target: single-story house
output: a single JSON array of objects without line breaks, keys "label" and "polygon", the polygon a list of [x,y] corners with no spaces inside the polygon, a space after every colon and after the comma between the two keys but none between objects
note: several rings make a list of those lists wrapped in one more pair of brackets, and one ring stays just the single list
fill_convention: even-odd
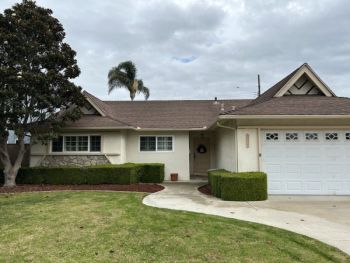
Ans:
[{"label": "single-story house", "polygon": [[307,64],[303,64],[256,99],[220,100],[121,101],[102,101],[85,91],[86,105],[83,109],[84,115],[80,120],[71,124],[61,132],[60,136],[47,145],[35,144],[31,150],[31,166],[85,165],[111,163],[116,164],[128,162],[159,162],[165,164],[165,179],[169,180],[171,173],[178,173],[180,181],[189,181],[192,175],[205,175],[208,169],[222,168],[232,171],[265,171],[268,175],[269,194],[344,195],[350,195],[350,98],[338,97],[333,92]]}]

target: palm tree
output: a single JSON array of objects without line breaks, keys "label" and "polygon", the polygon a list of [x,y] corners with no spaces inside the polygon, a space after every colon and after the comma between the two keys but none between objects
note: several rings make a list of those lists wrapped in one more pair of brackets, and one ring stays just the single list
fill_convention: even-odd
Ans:
[{"label": "palm tree", "polygon": [[140,93],[144,94],[146,101],[150,95],[150,90],[143,85],[143,81],[140,79],[136,79],[137,71],[135,64],[131,61],[126,61],[121,63],[117,67],[113,67],[108,74],[108,85],[109,87],[108,92],[111,93],[114,89],[121,88],[125,88],[129,90],[131,100],[134,100],[135,96]]}]

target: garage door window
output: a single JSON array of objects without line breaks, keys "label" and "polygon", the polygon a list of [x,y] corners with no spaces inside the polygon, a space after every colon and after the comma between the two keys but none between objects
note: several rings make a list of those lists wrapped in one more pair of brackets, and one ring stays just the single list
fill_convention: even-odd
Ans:
[{"label": "garage door window", "polygon": [[286,140],[289,141],[297,141],[298,139],[298,133],[286,133]]},{"label": "garage door window", "polygon": [[350,133],[346,133],[345,136],[347,141],[350,141]]},{"label": "garage door window", "polygon": [[338,140],[338,133],[325,133],[325,137],[327,141],[333,141]]},{"label": "garage door window", "polygon": [[277,141],[279,138],[279,134],[277,133],[266,133],[265,139],[268,141]]},{"label": "garage door window", "polygon": [[318,140],[318,133],[305,133],[305,139],[308,141],[314,141]]}]

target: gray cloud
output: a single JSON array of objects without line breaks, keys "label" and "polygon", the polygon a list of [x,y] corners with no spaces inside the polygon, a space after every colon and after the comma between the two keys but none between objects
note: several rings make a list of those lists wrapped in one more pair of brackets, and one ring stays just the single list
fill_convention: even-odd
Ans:
[{"label": "gray cloud", "polygon": [[[37,0],[38,4],[52,9],[55,15],[63,24],[67,34],[67,41],[77,52],[77,59],[82,71],[81,76],[76,81],[83,88],[104,99],[130,99],[126,91],[119,91],[107,96],[106,76],[109,69],[124,60],[132,60],[137,64],[139,76],[151,90],[151,99],[211,99],[216,96],[220,98],[253,98],[256,93],[256,75],[260,72],[264,90],[304,62],[308,62],[339,96],[350,96],[349,80],[350,76],[350,3],[346,0],[290,0],[286,1],[272,0],[254,0],[250,1],[236,0],[220,0],[216,1],[204,0],[183,0],[163,1],[159,0],[109,1],[80,0],[74,1]],[[15,0],[1,0],[0,5],[1,10],[14,5]]]}]

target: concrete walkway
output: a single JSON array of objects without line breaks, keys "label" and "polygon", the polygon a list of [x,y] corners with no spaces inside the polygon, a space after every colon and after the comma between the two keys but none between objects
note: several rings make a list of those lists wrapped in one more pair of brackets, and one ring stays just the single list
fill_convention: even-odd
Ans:
[{"label": "concrete walkway", "polygon": [[146,205],[161,208],[189,211],[220,216],[254,222],[281,228],[311,237],[338,248],[346,253],[350,254],[350,197],[331,197],[285,196],[271,196],[268,201],[258,202],[239,202],[223,201],[217,198],[202,194],[197,189],[202,183],[164,183],[165,189],[157,193],[151,194],[144,198],[143,203]]}]

